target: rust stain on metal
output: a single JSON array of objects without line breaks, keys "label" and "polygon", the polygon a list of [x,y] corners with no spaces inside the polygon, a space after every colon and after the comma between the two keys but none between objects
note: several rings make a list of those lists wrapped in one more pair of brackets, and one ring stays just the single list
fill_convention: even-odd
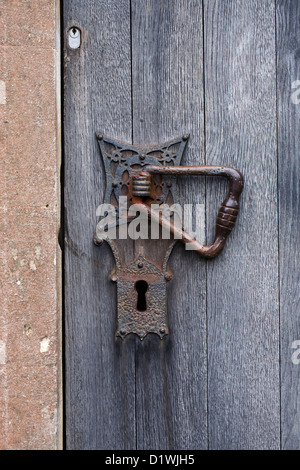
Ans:
[{"label": "rust stain on metal", "polygon": [[[166,228],[174,237],[169,240],[145,240],[141,243],[135,242],[135,252],[133,258],[128,260],[127,246],[124,240],[106,238],[112,249],[116,263],[115,271],[111,275],[112,282],[117,282],[118,308],[118,321],[116,335],[123,338],[130,333],[138,335],[141,340],[149,333],[155,333],[162,338],[168,334],[167,317],[166,284],[173,277],[167,268],[168,259],[173,247],[178,239],[184,243],[192,243],[194,250],[204,257],[212,258],[221,252],[237,218],[239,206],[239,197],[243,188],[243,178],[239,170],[226,166],[179,166],[189,136],[187,134],[165,143],[146,147],[132,145],[113,140],[101,134],[97,134],[98,141],[106,173],[106,190],[104,202],[114,206],[119,219],[119,197],[124,196],[127,201],[128,209],[133,203],[149,220],[154,220],[162,227]],[[176,180],[181,175],[225,176],[229,181],[229,190],[218,212],[214,241],[205,247],[177,225],[158,212],[152,210],[152,204],[174,204],[178,199]],[[95,235],[93,241],[100,246],[103,240]],[[127,224],[134,218],[128,216]],[[151,259],[144,254],[144,251],[151,255]]]}]

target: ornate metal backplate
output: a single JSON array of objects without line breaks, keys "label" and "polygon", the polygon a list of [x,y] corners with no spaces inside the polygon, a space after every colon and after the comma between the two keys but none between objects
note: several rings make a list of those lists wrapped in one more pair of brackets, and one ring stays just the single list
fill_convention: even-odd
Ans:
[{"label": "ornate metal backplate", "polygon": [[[127,144],[109,138],[101,134],[96,134],[104,164],[106,176],[106,185],[105,202],[118,206],[118,201],[120,196],[127,196],[129,205],[132,201],[132,197],[130,193],[130,186],[132,179],[132,175],[138,170],[142,170],[149,165],[171,166],[180,165],[183,153],[186,146],[189,135],[185,135],[164,143],[145,147]],[[159,204],[163,203],[170,204],[174,203],[177,195],[176,186],[176,178],[171,176],[164,178],[164,182],[159,174],[154,176],[155,192],[153,199],[153,203]]]},{"label": "ornate metal backplate", "polygon": [[[112,249],[116,263],[116,268],[111,277],[113,281],[117,282],[118,312],[118,318],[116,335],[123,338],[130,333],[135,333],[142,339],[149,333],[155,333],[162,337],[168,333],[167,318],[166,284],[171,278],[171,273],[167,271],[167,262],[175,240],[113,240],[106,238]],[[119,220],[119,196],[127,197],[129,208],[133,201],[132,188],[132,176],[150,165],[172,166],[179,165],[188,139],[188,134],[164,143],[145,147],[127,144],[109,138],[101,134],[97,134],[98,141],[105,168],[106,178],[106,187],[104,203],[113,205],[117,213],[117,224]],[[163,177],[159,175],[153,175],[152,203],[173,205],[177,199],[176,177],[172,176]],[[139,293],[137,288],[139,281],[144,281],[146,286],[144,309],[139,310],[138,299],[144,293]],[[127,256],[134,251],[133,259]],[[134,244],[134,250],[130,246]]]}]

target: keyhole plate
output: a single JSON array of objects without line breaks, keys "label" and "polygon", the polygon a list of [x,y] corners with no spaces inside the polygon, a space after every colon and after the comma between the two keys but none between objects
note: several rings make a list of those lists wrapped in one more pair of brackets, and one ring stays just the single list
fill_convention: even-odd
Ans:
[{"label": "keyhole plate", "polygon": [[141,255],[126,266],[116,263],[116,271],[112,278],[117,281],[118,311],[118,323],[116,335],[123,338],[130,333],[137,334],[141,340],[149,333],[155,333],[162,337],[168,334],[167,320],[166,289],[166,283],[165,268],[158,266],[146,259]]},{"label": "keyhole plate", "polygon": [[68,44],[71,49],[77,49],[80,47],[81,41],[81,33],[80,29],[74,26],[70,28],[68,32]]}]

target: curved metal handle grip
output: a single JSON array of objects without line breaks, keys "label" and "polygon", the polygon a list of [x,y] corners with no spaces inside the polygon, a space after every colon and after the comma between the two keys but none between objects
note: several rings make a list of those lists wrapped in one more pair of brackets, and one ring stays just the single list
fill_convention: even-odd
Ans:
[{"label": "curved metal handle grip", "polygon": [[184,231],[179,228],[160,215],[155,216],[151,210],[151,207],[144,204],[149,216],[153,217],[157,217],[158,222],[162,225],[166,224],[170,229],[173,234],[177,233],[184,243],[193,243],[195,251],[207,258],[214,258],[224,248],[226,240],[231,231],[234,226],[238,214],[239,204],[239,197],[243,188],[243,176],[239,171],[231,167],[223,166],[188,166],[184,167],[178,166],[169,166],[165,167],[148,165],[146,169],[147,172],[155,174],[174,175],[194,175],[217,176],[226,176],[229,180],[229,190],[219,210],[216,223],[216,227],[214,241],[209,245],[205,246],[201,244]]}]

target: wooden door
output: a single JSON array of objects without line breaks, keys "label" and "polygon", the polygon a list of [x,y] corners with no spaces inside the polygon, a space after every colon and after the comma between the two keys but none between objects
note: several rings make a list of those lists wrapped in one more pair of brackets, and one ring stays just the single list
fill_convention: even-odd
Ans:
[{"label": "wooden door", "polygon": [[[299,370],[297,348],[300,339],[299,304],[299,209],[300,205],[299,120],[299,97],[300,2],[293,0],[63,0],[64,73],[64,211],[65,373],[66,447],[70,449],[257,449],[300,448]],[[180,245],[174,248],[169,264],[174,276],[167,289],[169,336],[161,340],[157,335],[148,335],[144,341],[133,335],[115,340],[117,308],[116,287],[108,277],[115,263],[109,245],[96,247],[92,241],[97,221],[96,209],[104,197],[105,177],[95,133],[100,131],[118,140],[138,144],[151,144],[189,133],[190,139],[182,161],[183,165],[219,164],[233,166],[243,173],[245,181],[238,221],[223,252],[215,259],[207,261]],[[205,203],[206,239],[212,240],[217,210],[227,188],[221,180],[181,177],[179,191],[182,203]],[[68,30],[74,26],[81,29],[81,46],[77,49],[68,48]]]}]

